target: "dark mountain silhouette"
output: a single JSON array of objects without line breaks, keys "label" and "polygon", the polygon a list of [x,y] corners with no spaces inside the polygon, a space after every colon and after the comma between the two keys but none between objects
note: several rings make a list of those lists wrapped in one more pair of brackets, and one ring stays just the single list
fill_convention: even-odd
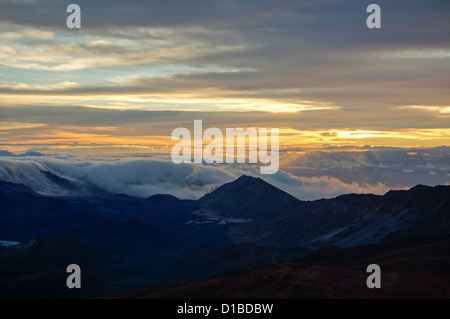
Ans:
[{"label": "dark mountain silhouette", "polygon": [[274,214],[269,214],[257,222],[237,225],[234,232],[246,235],[246,240],[261,242],[270,245],[277,245],[289,243],[296,245],[317,248],[329,245],[336,245],[342,247],[396,240],[418,236],[427,236],[444,234],[450,231],[450,186],[444,186],[430,187],[426,186],[416,186],[410,190],[392,191],[382,196],[367,194],[354,194],[344,195],[331,199],[306,202],[302,201],[292,201],[286,204]]},{"label": "dark mountain silhouette", "polygon": [[335,246],[329,246],[319,249],[296,260],[296,263],[312,264],[322,266],[359,266],[368,265],[373,263],[382,264],[388,264],[393,261],[398,261],[419,264],[426,264],[430,265],[437,264],[450,266],[450,235],[422,237],[417,237],[390,243],[362,245],[362,246],[349,247],[340,249]]},{"label": "dark mountain silhouette", "polygon": [[176,197],[172,195],[164,194],[156,194],[147,198],[146,201],[151,204],[153,203],[158,204],[177,205],[179,205],[182,200],[181,200]]},{"label": "dark mountain silhouette", "polygon": [[[45,212],[45,216],[52,212],[58,214],[71,208],[67,203],[51,197],[39,195],[35,191],[24,185],[0,181],[0,216],[3,220],[2,223],[0,219],[0,235],[8,236],[12,240],[23,240],[37,234],[29,234],[21,237],[21,233],[30,231],[28,227],[33,228],[37,227],[43,223],[38,221],[46,218],[41,215]],[[21,225],[22,229],[13,235],[8,234],[9,224],[7,223],[17,224],[17,226]]]},{"label": "dark mountain silhouette", "polygon": [[0,181],[0,196],[6,200],[10,201],[15,200],[23,200],[24,197],[38,197],[38,194],[36,193],[28,187],[23,184],[12,183],[10,182]]},{"label": "dark mountain silhouette", "polygon": [[202,197],[199,201],[200,205],[205,209],[216,211],[220,212],[222,216],[229,217],[258,219],[275,214],[284,206],[289,203],[298,202],[299,200],[283,191],[269,184],[261,179],[243,175],[233,182],[222,185],[214,191]]},{"label": "dark mountain silhouette", "polygon": [[[235,273],[242,275],[220,278],[221,287],[213,297],[240,296],[229,289],[243,289],[243,296],[305,296],[331,296],[351,297],[363,292],[356,285],[362,275],[355,267],[361,267],[364,262],[382,262],[396,272],[406,259],[409,274],[422,269],[424,274],[437,282],[447,261],[442,255],[446,241],[427,245],[425,239],[450,234],[450,186],[431,187],[419,185],[409,190],[391,191],[382,196],[367,194],[351,194],[314,201],[301,201],[258,178],[242,176],[233,182],[225,184],[198,200],[181,200],[173,196],[160,194],[145,199],[122,195],[100,194],[96,195],[55,197],[45,196],[22,184],[0,182],[0,240],[23,242],[18,246],[0,249],[1,292],[12,291],[17,296],[24,282],[38,288],[46,280],[55,281],[60,275],[56,274],[65,264],[81,262],[100,288],[105,281],[112,287],[128,290],[146,285],[174,281],[197,280],[204,277]],[[190,284],[178,284],[179,291],[201,296],[210,286],[201,281],[195,281]],[[335,286],[330,282],[340,271],[335,267],[343,267],[351,288],[346,289],[344,284]],[[151,292],[142,296],[176,296],[169,286],[161,285],[158,293],[152,285]],[[391,292],[381,297],[401,296],[400,287],[409,287],[406,280],[398,282]],[[61,187],[73,187],[64,179],[48,177]],[[265,276],[274,280],[273,287],[256,284]],[[283,285],[294,289],[269,295],[270,289],[281,289]],[[300,271],[309,284],[294,278],[295,271]],[[294,262],[272,267],[245,273],[272,264]],[[325,277],[319,280],[312,274],[316,270]],[[26,280],[12,290],[8,290],[21,279]],[[430,296],[442,295],[442,291],[436,288],[436,294]],[[305,289],[312,289],[310,293],[299,293]],[[345,289],[342,294],[337,294],[336,289]],[[37,290],[30,290],[30,295],[34,295]],[[277,277],[278,270],[285,275]],[[261,294],[254,292],[261,287]]]},{"label": "dark mountain silhouette", "polygon": [[2,277],[20,274],[24,272],[33,273],[58,268],[69,265],[75,261],[81,265],[86,263],[99,262],[108,262],[113,261],[111,257],[106,255],[98,249],[75,238],[64,236],[59,236],[55,237],[35,237],[21,243],[0,253],[0,274]]},{"label": "dark mountain silhouette", "polygon": [[[333,247],[321,249],[293,263],[279,264],[243,274],[211,278],[181,283],[168,283],[150,286],[118,296],[120,298],[211,299],[229,298],[233,299],[312,298],[450,298],[450,274],[450,236],[418,238],[413,241],[405,241],[394,244],[382,244],[340,249]],[[365,268],[376,260],[382,270],[382,289],[368,289],[366,285],[367,273]]]},{"label": "dark mountain silhouette", "polygon": [[[25,185],[0,182],[0,198],[2,198],[2,214],[6,216],[9,224],[0,224],[0,229],[5,235],[13,233],[7,240],[22,240],[35,235],[50,235],[58,233],[59,228],[64,231],[92,225],[95,220],[112,221],[135,220],[147,220],[155,224],[163,224],[167,226],[188,223],[213,223],[214,219],[227,218],[245,219],[252,222],[234,224],[227,219],[228,224],[231,228],[228,235],[232,241],[242,242],[249,241],[271,246],[301,246],[317,248],[329,245],[344,247],[370,243],[387,242],[411,237],[444,234],[450,230],[450,187],[446,186],[429,187],[420,185],[406,191],[391,191],[383,196],[350,194],[331,199],[306,202],[295,198],[258,178],[243,176],[233,182],[225,184],[197,201],[180,200],[170,195],[154,195],[145,200],[130,197],[116,196],[101,198],[83,198],[57,199],[39,195]],[[44,224],[51,226],[53,233],[49,232]],[[191,214],[200,210],[203,214]]]}]

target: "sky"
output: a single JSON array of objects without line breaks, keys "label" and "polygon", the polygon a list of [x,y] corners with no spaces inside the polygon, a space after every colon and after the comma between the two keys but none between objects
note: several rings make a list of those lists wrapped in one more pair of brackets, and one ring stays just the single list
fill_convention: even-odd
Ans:
[{"label": "sky", "polygon": [[[237,127],[280,128],[281,175],[266,177],[299,197],[316,198],[352,191],[382,193],[391,188],[405,188],[419,183],[444,184],[450,182],[450,89],[450,2],[445,0],[412,1],[358,0],[202,1],[121,1],[115,0],[75,1],[81,8],[81,29],[68,29],[66,8],[72,1],[0,0],[0,146],[7,161],[2,164],[39,162],[41,166],[44,160],[17,156],[31,150],[46,155],[45,162],[77,160],[99,165],[99,157],[106,156],[166,160],[172,145],[170,134],[177,127],[193,128],[193,120],[202,119],[204,127],[232,128]],[[366,7],[375,2],[381,7],[382,29],[368,29]],[[217,169],[228,171],[221,180],[228,181],[241,173],[223,165]],[[135,194],[149,193],[150,182]],[[211,188],[209,186],[186,197],[194,197]],[[214,179],[204,183],[211,186],[220,183]],[[280,178],[286,173],[292,179]],[[297,179],[303,179],[299,189]]]}]

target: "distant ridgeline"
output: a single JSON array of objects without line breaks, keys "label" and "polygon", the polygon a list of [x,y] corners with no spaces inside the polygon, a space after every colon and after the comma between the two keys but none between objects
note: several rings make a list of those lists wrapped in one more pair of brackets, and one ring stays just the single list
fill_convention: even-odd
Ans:
[{"label": "distant ridgeline", "polygon": [[[4,284],[0,285],[0,297],[20,297],[28,287],[40,287],[46,291],[46,296],[74,296],[46,284],[46,279],[63,277],[65,266],[77,263],[95,288],[90,296],[112,294],[149,284],[197,279],[221,274],[244,273],[277,263],[294,261],[321,248],[333,245],[341,248],[360,246],[362,251],[367,251],[366,244],[390,245],[406,239],[417,244],[418,238],[433,238],[437,236],[448,236],[450,229],[450,186],[431,187],[419,185],[409,190],[391,191],[382,196],[367,194],[353,194],[313,201],[301,201],[258,178],[243,176],[233,182],[225,184],[198,200],[182,200],[169,195],[155,195],[145,199],[121,195],[102,194],[88,197],[53,197],[40,195],[24,185],[0,181],[0,275]],[[332,264],[341,251],[327,251],[328,263]],[[317,254],[306,260],[317,262]],[[440,259],[441,265],[447,265],[445,259]],[[389,262],[389,258],[379,260]]]}]

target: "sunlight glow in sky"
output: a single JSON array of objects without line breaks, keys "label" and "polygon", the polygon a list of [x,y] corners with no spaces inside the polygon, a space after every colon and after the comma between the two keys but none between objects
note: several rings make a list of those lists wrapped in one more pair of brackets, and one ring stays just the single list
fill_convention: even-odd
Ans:
[{"label": "sunlight glow in sky", "polygon": [[[364,25],[366,1],[250,1],[246,2],[194,1],[188,5],[180,1],[166,2],[132,0],[125,5],[118,1],[79,1],[82,11],[82,29],[76,30],[66,29],[65,1],[2,1],[0,7],[0,143],[4,145],[29,144],[60,144],[169,145],[171,131],[180,126],[188,126],[203,114],[206,127],[279,127],[281,145],[292,147],[299,145],[364,145],[405,147],[450,145],[450,90],[450,48],[448,40],[450,25],[444,12],[450,12],[448,1],[409,1],[407,6],[382,0],[383,28],[371,31]],[[421,16],[421,24],[412,18]]]}]

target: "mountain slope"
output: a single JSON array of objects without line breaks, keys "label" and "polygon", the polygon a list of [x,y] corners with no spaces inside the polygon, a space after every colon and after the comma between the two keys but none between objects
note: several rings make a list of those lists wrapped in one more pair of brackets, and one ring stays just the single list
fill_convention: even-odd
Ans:
[{"label": "mountain slope", "polygon": [[333,199],[322,200],[307,202],[291,202],[276,214],[252,223],[237,225],[236,233],[246,233],[248,239],[270,245],[284,245],[289,244],[316,248],[332,245],[344,247],[373,243],[392,241],[419,236],[429,236],[450,233],[450,210],[450,186],[417,186],[409,190],[399,191],[392,191],[382,196],[367,194],[355,194],[343,195]]},{"label": "mountain slope", "polygon": [[[309,267],[285,265],[278,269],[291,279],[297,269],[307,277],[316,270],[330,280],[339,273],[328,269],[330,265],[345,268],[351,278],[365,277],[365,273],[355,275],[353,267],[361,265],[345,264],[334,265],[336,251],[345,259],[356,255],[361,260],[369,261],[368,254],[378,260],[396,264],[405,256],[422,258],[423,252],[439,246],[425,246],[417,250],[412,239],[412,248],[401,248],[390,245],[404,239],[450,233],[450,186],[431,187],[419,185],[409,190],[389,192],[383,196],[367,194],[350,194],[331,199],[312,201],[301,201],[258,178],[243,176],[233,182],[224,185],[199,200],[181,200],[169,195],[154,195],[146,199],[120,195],[56,197],[40,195],[25,185],[0,182],[0,240],[21,241],[31,238],[58,238],[54,240],[40,240],[37,246],[5,248],[0,252],[0,267],[10,282],[38,273],[59,269],[77,254],[82,262],[85,254],[89,272],[113,286],[135,288],[147,284],[178,280],[192,280],[221,273],[237,273],[260,268],[272,263],[291,262],[318,248],[333,245],[339,247],[359,246],[348,255],[336,247],[319,250],[319,255],[327,264],[316,264],[317,260],[309,259]],[[268,268],[253,277],[241,277],[253,286],[266,275],[274,280],[273,288],[296,284],[279,277]],[[375,252],[369,244],[385,243],[389,253]],[[442,259],[436,250],[430,266],[441,266]],[[230,288],[234,285],[248,291],[249,287],[230,279]],[[217,296],[238,296],[219,289]],[[320,289],[316,286],[299,286],[300,297],[302,289]],[[115,258],[98,260],[96,254]],[[74,241],[62,239],[60,235],[73,237]],[[431,268],[426,268],[430,277],[435,278]],[[323,296],[331,293],[324,287]]]},{"label": "mountain slope", "polygon": [[205,195],[198,201],[203,208],[220,212],[221,216],[227,217],[242,218],[258,219],[276,214],[284,205],[294,202],[299,202],[299,200],[283,191],[258,178],[243,175],[235,181],[223,185],[211,193]]},{"label": "mountain slope", "polygon": [[[256,299],[289,298],[448,298],[450,283],[450,236],[429,238],[418,238],[413,241],[406,241],[396,244],[374,245],[341,249],[335,247],[319,250],[293,263],[278,264],[240,275],[210,278],[182,283],[171,283],[149,286],[119,296],[119,298],[180,298],[205,299],[209,298]],[[367,274],[366,266],[376,261],[382,269],[381,289],[368,289],[366,285]]]}]

